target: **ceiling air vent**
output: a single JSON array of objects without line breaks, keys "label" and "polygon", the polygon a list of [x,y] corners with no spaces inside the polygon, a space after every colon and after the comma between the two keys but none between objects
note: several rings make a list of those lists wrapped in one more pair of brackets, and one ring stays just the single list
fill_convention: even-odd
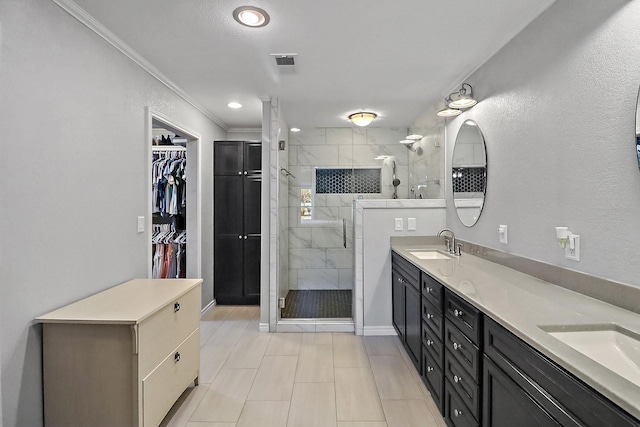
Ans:
[{"label": "ceiling air vent", "polygon": [[294,59],[297,54],[293,53],[295,54],[270,54],[275,58],[277,66],[293,66],[295,65],[295,61]]}]

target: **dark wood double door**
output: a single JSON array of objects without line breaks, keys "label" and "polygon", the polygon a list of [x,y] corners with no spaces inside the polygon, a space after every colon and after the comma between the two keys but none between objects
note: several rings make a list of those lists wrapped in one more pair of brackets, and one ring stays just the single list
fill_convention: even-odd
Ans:
[{"label": "dark wood double door", "polygon": [[214,294],[218,305],[254,305],[260,303],[261,214],[261,187],[262,183],[261,164],[261,142],[215,141],[214,146]]}]

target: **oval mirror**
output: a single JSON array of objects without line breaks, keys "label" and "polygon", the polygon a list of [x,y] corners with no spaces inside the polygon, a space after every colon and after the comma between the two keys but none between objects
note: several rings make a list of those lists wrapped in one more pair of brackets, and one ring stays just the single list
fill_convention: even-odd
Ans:
[{"label": "oval mirror", "polygon": [[472,120],[466,120],[461,126],[455,141],[452,160],[452,183],[455,209],[460,220],[465,226],[470,227],[476,223],[481,213],[483,207],[486,189],[487,161],[485,141],[481,131],[476,122]]},{"label": "oval mirror", "polygon": [[636,147],[637,156],[639,168],[640,168],[640,89],[639,91],[637,103],[636,118],[635,125]]}]

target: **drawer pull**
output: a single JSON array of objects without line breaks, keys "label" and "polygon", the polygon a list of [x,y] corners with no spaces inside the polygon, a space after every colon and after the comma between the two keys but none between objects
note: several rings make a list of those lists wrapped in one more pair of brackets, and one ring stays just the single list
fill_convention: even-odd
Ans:
[{"label": "drawer pull", "polygon": [[429,373],[433,371],[434,369],[433,367],[427,366],[427,372]]},{"label": "drawer pull", "polygon": [[463,311],[461,310],[455,309],[453,313],[455,317],[461,317],[463,315]]},{"label": "drawer pull", "polygon": [[431,293],[433,290],[432,288],[428,287],[426,287],[426,291],[427,293]]},{"label": "drawer pull", "polygon": [[433,341],[429,339],[428,339],[426,343],[428,345],[426,346],[431,346],[433,343]]},{"label": "drawer pull", "polygon": [[462,378],[456,375],[455,374],[453,378],[454,380],[454,381],[456,384],[462,381]]},{"label": "drawer pull", "polygon": [[433,319],[434,315],[430,314],[427,314],[427,319]]},{"label": "drawer pull", "polygon": [[453,349],[456,350],[460,350],[462,349],[462,345],[454,342],[453,345]]},{"label": "drawer pull", "polygon": [[181,356],[179,352],[176,352],[174,355],[174,362],[176,363],[180,361]]},{"label": "drawer pull", "polygon": [[461,416],[462,415],[462,411],[457,409],[454,409],[453,413],[455,417]]},{"label": "drawer pull", "polygon": [[177,303],[174,303],[174,312],[176,312],[180,311],[181,307],[179,302],[175,302]]}]

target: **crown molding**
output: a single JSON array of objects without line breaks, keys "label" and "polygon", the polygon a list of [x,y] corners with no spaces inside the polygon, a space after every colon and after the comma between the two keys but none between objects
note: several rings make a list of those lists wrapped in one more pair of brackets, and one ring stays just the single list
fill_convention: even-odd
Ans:
[{"label": "crown molding", "polygon": [[71,0],[51,0],[69,14],[110,44],[152,76],[203,114],[225,131],[230,130],[221,121],[199,104],[148,61],[83,9]]},{"label": "crown molding", "polygon": [[229,133],[241,133],[239,132],[248,133],[261,133],[263,129],[259,128],[230,128],[226,131]]}]

